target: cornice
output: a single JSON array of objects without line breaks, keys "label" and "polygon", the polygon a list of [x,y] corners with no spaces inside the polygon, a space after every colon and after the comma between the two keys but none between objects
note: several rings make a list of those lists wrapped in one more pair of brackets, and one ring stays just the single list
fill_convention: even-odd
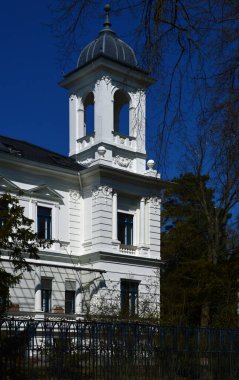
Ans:
[{"label": "cornice", "polygon": [[161,260],[154,259],[146,257],[139,256],[127,255],[116,253],[112,253],[100,251],[96,252],[82,255],[79,258],[80,265],[98,263],[99,265],[99,262],[109,262],[122,264],[137,265],[145,267],[150,267],[157,268],[164,264]]},{"label": "cornice", "polygon": [[134,173],[118,168],[100,164],[95,165],[87,168],[83,171],[78,173],[82,179],[87,178],[93,176],[101,176],[108,177],[113,180],[117,180],[119,183],[123,181],[127,184],[128,183],[139,184],[148,186],[146,187],[153,186],[157,190],[163,189],[172,184],[170,181],[166,181],[156,177],[147,176],[143,174]]},{"label": "cornice", "polygon": [[106,69],[108,73],[112,73],[118,75],[126,77],[128,82],[134,82],[136,81],[144,87],[148,87],[157,81],[153,78],[146,72],[138,68],[133,67],[126,65],[102,55],[101,55],[90,61],[85,65],[75,69],[69,73],[65,75],[63,80],[59,82],[60,86],[68,89],[72,87],[74,83],[79,81],[83,78],[95,72]]}]

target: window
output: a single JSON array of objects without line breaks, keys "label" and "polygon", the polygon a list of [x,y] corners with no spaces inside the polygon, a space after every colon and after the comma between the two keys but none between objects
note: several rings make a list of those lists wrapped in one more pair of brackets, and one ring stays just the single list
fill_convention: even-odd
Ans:
[{"label": "window", "polygon": [[94,133],[94,96],[92,92],[91,91],[86,97],[84,101],[84,126],[85,130],[84,133],[86,136],[90,135]]},{"label": "window", "polygon": [[133,245],[133,215],[129,214],[122,213],[118,213],[118,240],[122,243],[120,244],[129,245]]},{"label": "window", "polygon": [[72,281],[66,280],[65,285],[65,313],[68,314],[74,314],[75,312],[75,293],[76,285],[75,281]]},{"label": "window", "polygon": [[37,233],[39,238],[44,239],[50,240],[52,236],[52,212],[51,208],[39,206],[37,208]]},{"label": "window", "polygon": [[[9,305],[9,287],[3,283],[2,282],[1,287],[0,305],[0,315],[2,315],[6,310]],[[7,274],[8,276],[8,273]]]},{"label": "window", "polygon": [[114,98],[114,132],[129,136],[129,98],[128,94],[123,91],[119,90],[118,89],[115,93]]},{"label": "window", "polygon": [[46,278],[42,278],[41,281],[41,307],[42,311],[47,312],[51,312],[51,307],[52,289],[52,279]]},{"label": "window", "polygon": [[0,214],[0,229],[4,228],[6,221],[8,221],[9,215],[9,201],[4,199],[4,195],[2,201],[1,199]]},{"label": "window", "polygon": [[121,280],[121,312],[123,316],[133,316],[138,314],[138,287],[139,283],[138,281],[126,280]]}]

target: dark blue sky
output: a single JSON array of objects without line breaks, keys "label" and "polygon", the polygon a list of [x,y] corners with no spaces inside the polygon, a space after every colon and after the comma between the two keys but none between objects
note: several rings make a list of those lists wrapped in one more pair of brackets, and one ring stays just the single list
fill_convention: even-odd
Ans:
[{"label": "dark blue sky", "polygon": [[46,1],[34,1],[30,0],[20,1],[15,1],[1,3],[0,28],[0,43],[1,49],[0,72],[0,120],[1,126],[0,133],[7,136],[28,141],[65,154],[68,154],[68,106],[67,93],[56,84],[61,78],[61,67],[58,61],[56,44],[49,28],[45,25],[49,20],[49,14]]},{"label": "dark blue sky", "polygon": [[[17,0],[1,3],[0,28],[0,43],[1,49],[0,74],[0,134],[15,138],[24,140],[57,152],[68,155],[68,93],[57,84],[62,78],[62,69],[67,72],[74,68],[78,53],[71,60],[71,64],[66,67],[60,58],[56,40],[47,24],[51,19],[48,7],[49,0],[36,1],[28,0],[21,1]],[[132,36],[127,32],[128,21],[122,16],[111,16],[113,28],[119,36],[133,46]],[[83,45],[95,38],[104,20],[104,13],[102,8],[102,13],[95,16],[94,22],[88,22],[88,30],[82,43]],[[149,95],[147,111],[148,130],[154,130],[157,121],[151,111],[155,108],[154,97]],[[169,175],[174,174],[175,166],[175,159],[171,157]],[[148,141],[148,151],[151,146]]]}]

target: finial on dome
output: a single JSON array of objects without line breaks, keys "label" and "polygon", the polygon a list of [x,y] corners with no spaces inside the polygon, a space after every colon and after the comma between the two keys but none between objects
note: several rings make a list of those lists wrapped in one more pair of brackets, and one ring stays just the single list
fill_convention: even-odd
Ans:
[{"label": "finial on dome", "polygon": [[110,4],[106,4],[104,7],[105,15],[105,20],[104,24],[103,24],[105,28],[110,28],[111,26],[111,25],[109,17],[109,13],[111,9],[111,8]]}]

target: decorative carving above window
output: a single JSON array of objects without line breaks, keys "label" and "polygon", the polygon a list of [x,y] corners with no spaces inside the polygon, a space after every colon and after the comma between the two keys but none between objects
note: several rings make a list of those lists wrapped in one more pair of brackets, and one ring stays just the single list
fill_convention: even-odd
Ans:
[{"label": "decorative carving above window", "polygon": [[118,154],[117,156],[113,158],[113,162],[114,164],[122,167],[131,169],[132,167],[132,163],[133,163],[131,159],[119,156]]},{"label": "decorative carving above window", "polygon": [[52,189],[46,185],[42,185],[38,186],[28,190],[29,191],[25,191],[25,194],[29,194],[30,196],[35,197],[39,199],[50,200],[63,204],[63,196],[53,189]]}]

